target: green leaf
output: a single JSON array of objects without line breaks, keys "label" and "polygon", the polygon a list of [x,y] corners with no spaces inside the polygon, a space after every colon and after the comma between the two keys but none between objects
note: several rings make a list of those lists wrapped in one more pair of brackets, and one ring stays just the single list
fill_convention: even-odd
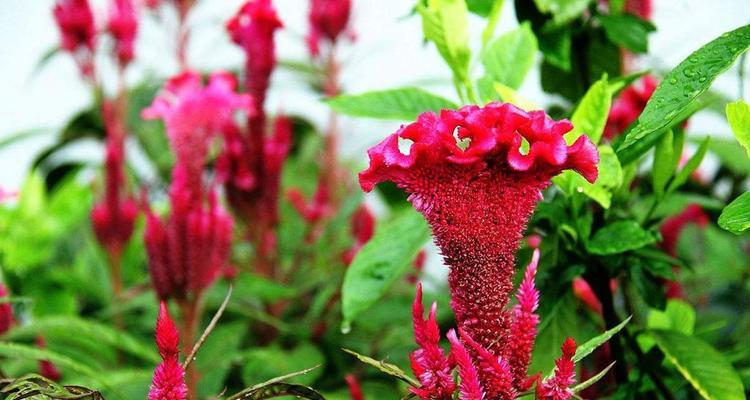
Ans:
[{"label": "green leaf", "polygon": [[588,379],[587,380],[576,385],[571,388],[574,393],[579,393],[584,390],[590,387],[596,383],[604,377],[611,369],[615,363],[614,361],[601,371],[594,376]]},{"label": "green leaf", "polygon": [[390,221],[378,227],[372,239],[364,245],[347,270],[342,287],[342,311],[343,315],[342,330],[349,330],[351,324],[362,312],[370,307],[384,295],[392,284],[402,276],[409,268],[414,258],[430,237],[430,229],[420,214],[412,209],[406,209]]},{"label": "green leaf", "polygon": [[35,347],[14,343],[6,342],[0,342],[0,356],[17,359],[26,360],[35,360],[40,361],[47,360],[53,362],[56,366],[101,382],[99,378],[99,371],[96,371],[88,366],[75,361],[65,356],[47,349],[42,349]]},{"label": "green leaf", "polygon": [[601,23],[607,38],[614,43],[636,53],[648,53],[648,33],[655,31],[655,27],[650,23],[641,19],[634,15],[629,13],[617,15],[601,15],[597,17]]},{"label": "green leaf", "polygon": [[594,144],[598,144],[604,131],[611,104],[611,95],[606,75],[592,85],[581,100],[578,106],[572,116],[571,121],[574,127],[572,131],[565,136],[567,144],[572,144],[582,135],[587,135]]},{"label": "green leaf", "polygon": [[538,46],[536,38],[528,23],[525,23],[515,30],[504,34],[493,41],[484,52],[481,60],[485,70],[485,74],[493,80],[516,90],[521,86],[525,77],[534,64]]},{"label": "green leaf", "polygon": [[240,321],[216,327],[208,337],[201,349],[200,356],[195,359],[196,366],[201,376],[201,382],[198,389],[201,398],[209,398],[222,391],[226,384],[226,379],[230,372],[232,366],[233,358],[226,355],[237,353],[247,328],[247,323]]},{"label": "green leaf", "polygon": [[612,192],[622,184],[623,178],[623,172],[618,160],[612,148],[606,144],[598,147],[600,159],[598,166],[599,170],[599,175],[596,182],[592,184],[587,181],[574,171],[565,171],[557,177],[553,178],[553,182],[559,186],[568,196],[574,196],[578,193],[582,193],[597,202],[607,210],[611,205]]},{"label": "green leaf", "polygon": [[738,197],[723,209],[718,221],[718,225],[722,228],[735,234],[739,234],[750,228],[750,192],[746,192]]},{"label": "green leaf", "polygon": [[726,109],[727,120],[737,140],[745,150],[749,158],[750,156],[750,105],[742,100],[735,101],[737,102],[727,104]]},{"label": "green leaf", "polygon": [[[633,129],[628,133],[623,143],[617,150],[623,164],[631,162],[647,151],[666,130],[672,124],[678,121],[695,101],[709,89],[716,77],[730,67],[740,55],[746,51],[750,45],[750,24],[724,34],[697,50],[670,72],[665,77],[652,96]],[[640,142],[645,142],[631,151],[625,151]]]},{"label": "green leaf", "polygon": [[418,115],[426,111],[433,111],[438,112],[443,109],[454,109],[459,106],[449,100],[420,89],[412,87],[406,87],[379,91],[373,91],[355,95],[342,95],[326,100],[327,104],[336,112],[347,115],[372,118],[410,121],[415,120]]},{"label": "green leaf", "polygon": [[696,319],[696,313],[692,306],[680,300],[670,299],[667,303],[666,309],[664,311],[653,309],[649,312],[647,320],[647,327],[650,329],[661,329],[674,331],[686,335],[692,335],[694,331]]},{"label": "green leaf", "polygon": [[[731,139],[716,137],[712,137],[708,146],[708,150],[719,158],[722,166],[727,168],[733,173],[741,176],[750,175],[750,161],[742,147],[738,145],[736,141]],[[688,139],[694,143],[700,143],[705,138],[696,137],[692,137]]]},{"label": "green leaf", "polygon": [[705,400],[741,400],[745,399],[743,384],[735,370],[725,357],[707,343],[697,338],[672,331],[660,330],[652,330],[651,334],[669,362],[673,364],[683,376],[698,392]]},{"label": "green leaf", "polygon": [[577,363],[589,355],[595,350],[609,340],[616,334],[622,330],[631,319],[631,317],[628,317],[616,326],[593,338],[578,347],[572,361]]},{"label": "green leaf", "polygon": [[460,82],[468,82],[468,71],[471,54],[469,46],[468,12],[465,0],[427,0],[417,5],[417,10],[422,17],[422,24],[424,37],[435,44],[439,52],[451,69],[456,79]]},{"label": "green leaf", "polygon": [[685,165],[675,177],[669,185],[667,192],[672,193],[686,182],[690,176],[700,165],[707,151],[710,140],[710,137],[706,137],[696,152],[688,161]]},{"label": "green leaf", "polygon": [[[499,22],[503,6],[504,6],[505,0],[490,0],[492,3],[491,7],[487,16],[488,21],[486,26],[482,33],[482,47],[484,48],[494,35],[497,23]],[[471,2],[469,2],[469,9],[473,8]]]},{"label": "green leaf", "polygon": [[611,255],[637,249],[656,242],[658,237],[643,229],[637,222],[630,220],[616,222],[606,226],[596,232],[588,243],[587,248],[591,254],[602,255]]},{"label": "green leaf", "polygon": [[533,350],[531,363],[529,367],[530,373],[535,373],[540,371],[544,372],[552,370],[555,360],[559,354],[561,345],[567,337],[572,337],[577,341],[580,339],[579,334],[580,326],[576,316],[576,311],[575,300],[569,292],[563,297],[547,311],[543,310],[540,314],[541,320],[536,341]]},{"label": "green leaf", "polygon": [[674,161],[675,157],[673,140],[675,136],[670,129],[658,142],[655,149],[652,173],[652,185],[656,197],[660,199],[664,196],[666,186],[669,180],[673,176],[675,166]]},{"label": "green leaf", "polygon": [[379,361],[367,356],[365,356],[351,350],[343,348],[343,351],[352,355],[362,362],[376,368],[382,372],[395,377],[414,387],[419,387],[420,383],[418,382],[403,371],[397,366],[383,361]]},{"label": "green leaf", "polygon": [[491,13],[496,3],[502,4],[505,0],[494,1],[496,0],[466,0],[468,10],[474,13],[483,17],[488,17]]},{"label": "green leaf", "polygon": [[514,105],[526,111],[537,110],[541,108],[536,105],[522,96],[515,90],[505,85],[498,83],[494,83],[493,86],[495,90],[503,101]]},{"label": "green leaf", "polygon": [[534,0],[539,10],[545,13],[551,13],[555,24],[560,25],[564,24],[577,18],[583,14],[592,0]]},{"label": "green leaf", "polygon": [[[274,346],[253,348],[242,355],[242,378],[246,385],[250,385],[266,381],[275,377],[305,368],[309,368],[322,365],[325,361],[324,356],[317,347],[309,343],[303,343],[291,350],[287,350]],[[323,374],[323,368],[316,368],[312,373],[296,375],[290,382],[305,385],[311,384]]]}]

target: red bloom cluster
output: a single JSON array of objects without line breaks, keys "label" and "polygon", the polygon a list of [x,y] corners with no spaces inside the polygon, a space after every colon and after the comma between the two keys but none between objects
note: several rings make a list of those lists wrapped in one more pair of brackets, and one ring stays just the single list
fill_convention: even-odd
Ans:
[{"label": "red bloom cluster", "polygon": [[0,335],[1,335],[8,331],[15,324],[15,320],[12,308],[10,302],[2,302],[5,297],[9,297],[10,295],[6,287],[0,282]]},{"label": "red bloom cluster", "polygon": [[350,265],[356,255],[367,242],[371,239],[374,234],[375,224],[375,216],[365,204],[361,204],[351,217],[351,233],[354,239],[354,243],[351,248],[346,251],[342,257],[345,265]]},{"label": "red bloom cluster", "polygon": [[93,55],[96,43],[96,28],[93,14],[90,6],[88,0],[58,0],[55,5],[53,11],[54,18],[58,26],[61,36],[61,45],[62,49],[72,54],[81,71],[84,76],[91,77],[93,73]]},{"label": "red bloom cluster", "polygon": [[125,68],[134,58],[134,49],[135,41],[138,29],[138,11],[133,0],[113,0],[109,11],[108,30],[115,42],[115,53],[119,64],[121,68]]},{"label": "red bloom cluster", "polygon": [[162,361],[156,368],[148,396],[148,400],[183,400],[187,398],[187,387],[185,381],[185,372],[179,361],[179,333],[173,321],[170,317],[165,303],[161,302],[157,319],[155,333],[157,345]]},{"label": "red bloom cluster", "polygon": [[115,106],[107,101],[104,106],[104,117],[107,135],[105,166],[105,192],[103,200],[94,206],[91,213],[91,218],[94,232],[99,243],[113,256],[119,255],[131,237],[133,230],[134,222],[138,212],[138,207],[134,199],[130,198],[122,191],[125,186],[124,159],[124,148],[125,130],[121,123],[122,119],[115,116]]},{"label": "red bloom cluster", "polygon": [[[598,156],[595,146],[583,135],[569,147],[562,136],[573,128],[568,121],[554,121],[541,111],[525,112],[509,104],[491,103],[484,107],[466,106],[459,110],[443,110],[439,116],[430,112],[421,114],[416,122],[405,126],[369,151],[370,167],[360,174],[360,185],[368,192],[379,182],[389,180],[406,190],[414,207],[423,214],[432,228],[435,239],[450,267],[449,280],[453,307],[462,340],[471,346],[472,341],[494,358],[484,361],[493,368],[491,375],[482,368],[478,375],[484,392],[501,393],[508,381],[497,377],[512,376],[511,384],[517,390],[527,384],[525,373],[527,352],[533,344],[533,335],[529,335],[539,321],[533,316],[537,295],[530,289],[534,283],[525,283],[519,296],[524,302],[511,313],[507,308],[512,287],[515,253],[529,217],[552,177],[565,169],[574,169],[590,181],[596,180]],[[434,380],[421,380],[426,391],[435,398],[441,398],[446,381],[435,387]],[[416,373],[436,370],[433,363],[417,363]],[[508,371],[494,370],[500,357],[506,360]],[[412,142],[408,152],[400,149],[401,141]],[[526,280],[533,279],[533,273]]]},{"label": "red bloom cluster", "polygon": [[537,385],[537,391],[536,396],[538,400],[566,400],[572,397],[573,393],[570,387],[575,381],[575,365],[573,361],[573,357],[577,349],[577,345],[572,338],[568,338],[562,345],[562,355],[556,362],[555,372],[553,377],[545,381],[541,385]]},{"label": "red bloom cluster", "polygon": [[604,131],[604,136],[609,139],[612,139],[623,133],[638,117],[641,114],[650,98],[658,85],[658,81],[652,75],[647,75],[637,82],[623,90],[612,105]]},{"label": "red bloom cluster", "polygon": [[145,118],[164,118],[171,146],[176,156],[170,191],[171,214],[162,220],[149,210],[145,238],[149,259],[150,274],[159,298],[184,297],[190,292],[197,294],[213,282],[227,262],[232,234],[232,219],[220,206],[213,191],[207,193],[203,186],[202,176],[210,142],[232,118],[235,111],[249,109],[249,99],[245,96],[234,93],[235,81],[226,73],[213,74],[206,86],[202,86],[200,76],[194,72],[186,72],[168,81],[163,92],[143,114]]},{"label": "red bloom cluster", "polygon": [[351,10],[351,0],[311,0],[308,17],[310,29],[306,38],[309,52],[313,57],[317,57],[320,52],[320,43],[321,39],[327,39],[331,44],[335,44],[339,36],[346,28],[349,21]]},{"label": "red bloom cluster", "polygon": [[287,191],[287,198],[295,209],[308,224],[314,224],[330,215],[331,211],[330,196],[330,192],[324,179],[320,179],[316,190],[312,197],[308,201],[300,189],[296,188],[292,188]]}]

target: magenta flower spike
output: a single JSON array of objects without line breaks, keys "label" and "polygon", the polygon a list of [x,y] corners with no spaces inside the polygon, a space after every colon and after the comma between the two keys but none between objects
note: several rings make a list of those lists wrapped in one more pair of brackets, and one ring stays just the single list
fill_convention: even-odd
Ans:
[{"label": "magenta flower spike", "polygon": [[155,334],[156,342],[162,362],[156,366],[152,383],[148,395],[148,400],[185,400],[187,397],[187,387],[185,381],[185,371],[179,362],[179,333],[174,322],[170,317],[165,303],[161,302],[156,324]]},{"label": "magenta flower spike", "polygon": [[573,397],[573,391],[569,388],[575,381],[575,366],[573,360],[577,347],[576,343],[572,338],[568,338],[562,345],[562,355],[556,362],[556,366],[554,376],[537,385],[537,392],[536,396],[537,400],[567,400]]},{"label": "magenta flower spike", "polygon": [[317,57],[320,53],[320,40],[325,39],[333,45],[336,43],[341,33],[345,31],[349,22],[352,4],[352,0],[311,0],[308,16],[309,26],[309,31],[307,35],[306,40],[309,52],[313,57]]},{"label": "magenta flower spike", "polygon": [[71,54],[74,58],[82,75],[90,79],[93,78],[94,69],[93,60],[96,44],[96,27],[93,13],[88,0],[57,0],[53,10],[53,16],[60,32],[61,40],[60,46],[65,51]]},{"label": "magenta flower spike", "polygon": [[[15,323],[15,319],[12,307],[10,302],[4,302],[0,304],[0,336],[10,330]],[[0,282],[0,299],[11,296],[6,287]]]},{"label": "magenta flower spike", "polygon": [[112,0],[109,11],[109,17],[107,29],[114,40],[115,46],[114,50],[119,66],[124,69],[134,59],[135,49],[135,41],[138,31],[139,20],[138,19],[138,9],[133,0]]}]

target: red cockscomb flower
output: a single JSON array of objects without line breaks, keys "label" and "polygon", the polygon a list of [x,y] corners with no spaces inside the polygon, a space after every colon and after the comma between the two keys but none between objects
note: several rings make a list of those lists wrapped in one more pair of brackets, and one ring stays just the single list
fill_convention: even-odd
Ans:
[{"label": "red cockscomb flower", "polygon": [[351,11],[351,0],[311,0],[308,17],[309,23],[309,31],[306,40],[310,54],[314,57],[318,57],[320,50],[320,40],[324,38],[328,40],[332,44],[336,42],[341,33],[345,30],[348,24]]},{"label": "red cockscomb flower", "polygon": [[95,50],[96,42],[96,28],[93,14],[88,0],[58,0],[55,5],[53,11],[53,15],[60,32],[61,38],[61,48],[66,51],[72,54],[82,74],[90,79],[93,75],[93,54]]},{"label": "red cockscomb flower", "polygon": [[[405,126],[369,151],[370,167],[359,175],[363,190],[370,191],[377,182],[389,180],[406,190],[414,207],[423,214],[432,227],[433,233],[450,269],[449,279],[453,309],[460,327],[474,339],[497,355],[502,355],[508,341],[510,317],[506,307],[512,287],[515,253],[529,217],[552,177],[565,169],[577,169],[588,181],[594,181],[597,175],[598,155],[595,146],[583,135],[570,147],[562,136],[573,128],[568,121],[553,121],[541,111],[525,112],[509,104],[491,103],[485,107],[467,106],[457,111],[445,110],[439,116],[430,112],[422,114],[416,123]],[[399,148],[399,141],[413,141],[407,155]],[[528,152],[520,149],[525,141],[528,145]]]},{"label": "red cockscomb flower", "polygon": [[623,133],[633,122],[635,122],[646,106],[648,101],[658,85],[658,81],[652,75],[647,75],[637,82],[624,89],[612,105],[604,131],[604,136],[609,139],[612,139]]},{"label": "red cockscomb flower", "polygon": [[174,322],[170,317],[165,303],[161,302],[157,319],[155,333],[157,345],[162,361],[155,369],[153,380],[148,395],[148,400],[185,400],[187,397],[187,387],[185,381],[185,372],[179,361],[179,333]]},{"label": "red cockscomb flower", "polygon": [[114,39],[115,45],[115,52],[120,68],[125,68],[134,58],[134,52],[135,41],[138,30],[138,11],[136,6],[132,0],[113,0],[110,6],[108,24],[107,29]]}]

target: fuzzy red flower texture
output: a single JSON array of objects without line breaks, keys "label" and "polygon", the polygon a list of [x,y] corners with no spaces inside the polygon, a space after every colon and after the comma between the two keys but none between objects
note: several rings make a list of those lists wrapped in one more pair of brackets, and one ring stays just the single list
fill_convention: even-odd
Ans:
[{"label": "fuzzy red flower texture", "polygon": [[[370,168],[360,173],[360,183],[365,191],[371,191],[376,183],[389,180],[406,190],[414,207],[424,215],[450,269],[449,278],[453,309],[460,327],[494,354],[502,355],[507,343],[511,319],[506,307],[512,287],[515,253],[529,217],[552,177],[565,169],[575,169],[590,181],[596,180],[598,155],[595,147],[586,136],[581,136],[569,147],[562,136],[573,128],[568,121],[553,121],[541,111],[525,112],[509,104],[491,103],[484,107],[468,106],[456,111],[444,109],[439,116],[431,112],[422,114],[415,123],[405,126],[369,151]],[[401,141],[412,141],[407,155],[399,147]],[[528,145],[528,152],[520,149],[525,141]]]},{"label": "fuzzy red flower texture", "polygon": [[645,108],[648,101],[657,87],[659,83],[655,77],[647,75],[637,82],[624,89],[612,105],[604,131],[604,136],[609,139],[613,139],[621,134],[635,121]]},{"label": "fuzzy red flower texture", "polygon": [[577,344],[572,338],[568,338],[562,345],[562,355],[556,362],[556,368],[552,377],[544,381],[541,385],[537,385],[536,400],[567,400],[573,397],[573,391],[569,388],[575,381],[575,365],[573,361],[573,357],[577,349]]},{"label": "fuzzy red flower texture", "polygon": [[108,24],[107,29],[114,39],[115,45],[115,54],[120,67],[124,68],[133,60],[135,51],[134,47],[139,25],[138,16],[138,10],[133,0],[112,0],[110,7]]},{"label": "fuzzy red flower texture", "polygon": [[309,30],[306,40],[310,54],[314,57],[318,56],[320,52],[320,41],[325,38],[331,43],[335,43],[340,35],[347,27],[350,17],[352,4],[351,0],[311,0],[308,17],[309,23]]},{"label": "fuzzy red flower texture", "polygon": [[157,365],[148,395],[148,400],[185,400],[187,397],[187,387],[185,381],[185,372],[179,361],[179,333],[174,322],[170,317],[165,303],[161,302],[155,330],[156,341],[160,356],[162,357],[162,362]]}]

